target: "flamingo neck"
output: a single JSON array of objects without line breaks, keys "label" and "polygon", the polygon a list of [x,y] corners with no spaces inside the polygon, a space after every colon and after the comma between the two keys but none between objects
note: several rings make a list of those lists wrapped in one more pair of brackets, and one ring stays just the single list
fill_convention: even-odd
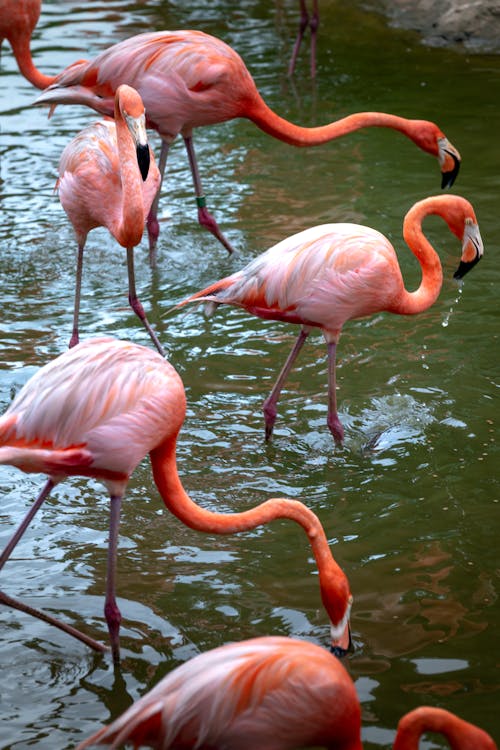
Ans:
[{"label": "flamingo neck", "polygon": [[150,453],[155,483],[166,506],[179,520],[192,529],[203,532],[221,534],[231,534],[253,529],[279,519],[289,519],[300,525],[307,535],[318,569],[323,603],[333,625],[337,626],[343,621],[350,606],[350,591],[347,578],[332,556],[324,530],[317,516],[301,502],[280,498],[274,498],[246,511],[234,513],[220,513],[201,508],[188,496],[183,487],[177,471],[175,441],[170,439]]},{"label": "flamingo neck", "polygon": [[30,39],[29,38],[19,38],[10,40],[15,57],[20,71],[27,80],[38,89],[44,89],[53,84],[57,76],[49,76],[45,75],[35,67],[32,59],[30,47]]},{"label": "flamingo neck", "polygon": [[119,212],[116,217],[116,227],[112,234],[123,247],[130,248],[134,247],[140,243],[144,229],[145,217],[143,194],[143,183],[138,164],[135,146],[133,139],[118,105],[115,105],[115,112],[116,134],[120,168],[121,188],[122,201]]},{"label": "flamingo neck", "polygon": [[427,732],[439,733],[445,736],[453,750],[464,750],[469,747],[478,750],[495,750],[495,744],[489,735],[481,729],[461,719],[455,715],[443,709],[423,706],[407,714],[400,720],[393,750],[418,750],[420,738]]},{"label": "flamingo neck", "polygon": [[405,217],[403,225],[403,236],[408,246],[417,259],[421,267],[422,279],[419,288],[412,292],[408,292],[405,288],[389,311],[400,314],[417,314],[429,308],[436,300],[440,292],[443,280],[442,266],[438,255],[424,234],[422,228],[423,219],[430,214],[442,215],[436,202],[436,198],[421,201],[411,208]]},{"label": "flamingo neck", "polygon": [[395,115],[377,112],[361,112],[349,115],[341,119],[322,126],[314,127],[303,127],[290,122],[280,116],[267,106],[263,99],[258,94],[253,100],[251,105],[244,115],[255,123],[261,130],[274,137],[291,145],[298,146],[311,146],[320,145],[360,129],[368,127],[384,127],[394,129],[410,137],[411,121]]}]

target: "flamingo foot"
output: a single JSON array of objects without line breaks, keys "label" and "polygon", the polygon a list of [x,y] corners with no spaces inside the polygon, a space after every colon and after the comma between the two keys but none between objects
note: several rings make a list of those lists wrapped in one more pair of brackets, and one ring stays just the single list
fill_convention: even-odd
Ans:
[{"label": "flamingo foot", "polygon": [[120,650],[119,631],[122,618],[120,611],[115,601],[107,601],[105,604],[104,611],[109,633],[111,645],[111,649],[114,663],[118,664],[120,660]]},{"label": "flamingo foot", "polygon": [[214,235],[230,254],[234,253],[234,249],[227,239],[225,238],[213,216],[209,213],[205,206],[198,206],[198,221],[201,226],[203,226]]},{"label": "flamingo foot", "polygon": [[327,420],[327,424],[334,439],[335,443],[341,446],[343,445],[344,437],[344,430],[342,425],[336,412],[329,414]]},{"label": "flamingo foot", "polygon": [[70,349],[77,345],[79,342],[79,335],[78,331],[73,331],[68,347]]},{"label": "flamingo foot", "polygon": [[265,438],[266,442],[270,440],[272,436],[274,425],[277,415],[277,411],[275,402],[270,398],[269,398],[264,401],[263,407],[263,411],[265,423]]}]

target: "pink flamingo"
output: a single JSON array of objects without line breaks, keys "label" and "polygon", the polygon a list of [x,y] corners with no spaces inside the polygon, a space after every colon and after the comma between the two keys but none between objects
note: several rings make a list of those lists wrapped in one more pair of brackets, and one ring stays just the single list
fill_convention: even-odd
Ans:
[{"label": "pink flamingo", "polygon": [[[345,667],[327,651],[312,643],[284,637],[260,637],[219,647],[199,655],[175,669],[108,726],[101,729],[78,745],[77,750],[96,745],[109,745],[114,749],[130,743],[134,748],[149,747],[165,750],[214,750],[286,750],[315,746],[327,747],[331,750],[361,750],[361,710],[355,687]],[[495,742],[485,731],[443,709],[422,706],[404,716],[399,723],[393,750],[417,750],[419,738],[427,731],[442,733],[447,738],[454,750],[496,750]]]},{"label": "pink flamingo", "polygon": [[[54,486],[68,476],[90,476],[103,483],[109,492],[111,506],[105,606],[104,611],[110,636],[113,659],[119,661],[119,629],[121,617],[115,596],[118,525],[121,503],[130,475],[141,460],[149,453],[155,482],[166,507],[190,528],[210,533],[231,534],[254,528],[280,518],[293,520],[304,529],[317,563],[322,601],[331,621],[332,647],[339,656],[349,647],[349,615],[352,599],[347,578],[332,556],[322,525],[316,515],[300,502],[281,498],[270,499],[256,507],[239,513],[218,513],[203,509],[190,499],[181,483],[176,466],[176,439],[185,417],[186,401],[182,381],[172,366],[156,352],[141,346],[111,338],[99,338],[85,341],[70,349],[39,370],[21,390],[0,421],[0,464],[10,464],[26,472],[46,473],[48,479],[42,491],[0,556],[0,568],[5,564],[28,525]],[[0,592],[0,601],[46,619],[45,615]],[[79,638],[79,634],[53,617],[51,623]],[[102,644],[88,644],[103,649]]]},{"label": "pink flamingo", "polygon": [[[199,222],[215,235],[230,253],[232,248],[207,210],[193,144],[193,131],[196,127],[214,124],[240,117],[248,118],[269,135],[294,146],[319,145],[365,127],[384,127],[393,129],[405,135],[424,151],[438,158],[442,174],[442,187],[452,186],[459,169],[460,155],[436,124],[423,120],[414,120],[379,112],[364,112],[353,114],[324,126],[309,128],[296,125],[282,118],[266,105],[241,57],[223,41],[199,31],[183,30],[143,33],[113,45],[89,62],[76,63],[62,72],[53,84],[36,99],[36,104],[81,104],[89,106],[104,115],[112,116],[114,111],[114,94],[119,84],[128,83],[140,93],[146,108],[148,126],[158,131],[163,143],[158,166],[163,176],[169,147],[178,134],[182,135],[187,150],[195,188]],[[147,218],[152,263],[159,230],[157,219],[158,195]]]},{"label": "pink flamingo", "polygon": [[126,247],[129,285],[129,303],[143,324],[159,352],[164,355],[163,349],[147,318],[136,291],[134,264],[134,247],[140,243],[149,209],[160,185],[160,174],[147,140],[144,107],[140,96],[133,88],[122,84],[115,92],[114,121],[103,120],[86,127],[65,147],[60,160],[58,185],[60,201],[74,229],[78,244],[78,252],[72,338],[69,345],[73,346],[80,340],[78,327],[81,291],[83,253],[89,231],[100,226],[106,227],[121,246]]},{"label": "pink flamingo", "polygon": [[343,223],[316,226],[287,238],[257,257],[243,269],[211,285],[180,303],[177,307],[193,301],[207,301],[216,305],[225,303],[243,307],[246,311],[263,318],[300,324],[301,329],[295,344],[269,396],[264,403],[266,439],[271,437],[276,415],[276,407],[281,391],[295,359],[312,328],[319,328],[325,337],[328,353],[328,426],[336,442],[343,443],[344,431],[337,414],[335,369],[337,344],[345,321],[384,311],[405,315],[421,313],[436,301],[442,285],[443,275],[439,257],[423,233],[422,222],[427,215],[434,214],[443,218],[451,230],[462,242],[462,258],[454,278],[461,278],[482,258],[483,246],[474,210],[466,199],[451,194],[427,198],[416,203],[405,216],[403,227],[403,237],[421,265],[423,279],[418,289],[412,293],[406,290],[394,248],[387,238],[377,231],[365,226]]},{"label": "pink flamingo", "polygon": [[319,24],[319,5],[318,0],[313,0],[312,5],[312,12],[310,15],[307,8],[306,0],[300,0],[300,18],[299,27],[288,69],[288,75],[291,76],[294,74],[297,58],[304,35],[308,26],[311,32],[310,63],[311,77],[315,79],[316,73],[316,51],[317,31]]},{"label": "pink flamingo", "polygon": [[40,89],[45,89],[55,81],[56,76],[46,76],[36,68],[32,58],[30,46],[32,33],[39,19],[41,8],[41,0],[2,0],[0,4],[0,47],[3,39],[7,39],[12,47],[20,72],[31,84]]}]

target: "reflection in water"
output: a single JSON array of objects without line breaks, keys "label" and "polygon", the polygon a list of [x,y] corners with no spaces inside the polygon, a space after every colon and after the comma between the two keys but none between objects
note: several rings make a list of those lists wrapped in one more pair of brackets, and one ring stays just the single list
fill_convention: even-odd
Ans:
[{"label": "reflection in water", "polygon": [[371,592],[356,599],[354,623],[360,622],[362,631],[374,653],[387,658],[411,654],[433,643],[444,643],[459,634],[461,638],[477,635],[486,629],[487,621],[477,619],[480,611],[472,605],[467,608],[456,593],[452,580],[453,566],[452,556],[437,541],[427,545],[421,545],[410,557],[398,552],[387,558],[377,560],[374,572],[380,582],[391,577],[397,579],[397,584],[390,593],[385,592],[380,583],[367,586],[365,590]]}]

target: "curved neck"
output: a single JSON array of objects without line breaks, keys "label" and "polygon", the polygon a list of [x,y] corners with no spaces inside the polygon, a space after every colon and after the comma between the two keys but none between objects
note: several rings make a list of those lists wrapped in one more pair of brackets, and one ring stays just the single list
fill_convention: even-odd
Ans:
[{"label": "curved neck", "polygon": [[476,750],[495,750],[495,744],[489,735],[478,727],[467,722],[443,709],[423,706],[410,712],[400,720],[393,750],[418,750],[420,738],[427,732],[439,733],[445,736],[453,750],[465,750],[472,747]]},{"label": "curved neck", "polygon": [[47,76],[40,72],[35,66],[32,59],[30,48],[30,39],[29,38],[18,38],[10,40],[11,44],[19,69],[22,74],[31,84],[40,89],[44,89],[53,84],[57,76]]},{"label": "curved neck", "polygon": [[143,194],[143,182],[139,169],[134,141],[121,112],[117,104],[115,104],[115,118],[118,153],[119,157],[122,201],[119,213],[116,217],[117,225],[113,233],[118,242],[125,248],[132,248],[140,243],[144,229],[145,217]]},{"label": "curved neck", "polygon": [[410,128],[410,120],[394,115],[376,112],[362,112],[353,114],[323,126],[313,127],[303,127],[292,123],[281,117],[268,107],[261,97],[257,94],[248,110],[243,115],[254,122],[260,129],[272,136],[291,145],[298,146],[319,145],[366,127],[387,127],[401,132],[408,135]]},{"label": "curved neck", "polygon": [[421,267],[422,275],[421,283],[417,290],[410,292],[403,288],[402,292],[394,304],[388,310],[400,314],[416,314],[425,310],[435,302],[439,294],[443,280],[442,266],[438,255],[422,231],[422,222],[427,215],[440,213],[425,200],[414,205],[406,215],[403,225],[403,236],[408,246],[417,259]]},{"label": "curved neck", "polygon": [[350,595],[349,586],[345,575],[332,556],[324,530],[317,516],[301,502],[279,498],[270,499],[257,506],[246,511],[234,513],[220,513],[203,509],[190,499],[183,487],[177,472],[175,449],[175,441],[167,441],[150,453],[154,479],[166,507],[179,519],[190,528],[200,531],[219,534],[231,534],[253,529],[277,519],[289,519],[299,524],[304,530],[309,540],[317,565],[320,578],[320,585],[323,602],[333,624],[337,625],[344,618]]}]

